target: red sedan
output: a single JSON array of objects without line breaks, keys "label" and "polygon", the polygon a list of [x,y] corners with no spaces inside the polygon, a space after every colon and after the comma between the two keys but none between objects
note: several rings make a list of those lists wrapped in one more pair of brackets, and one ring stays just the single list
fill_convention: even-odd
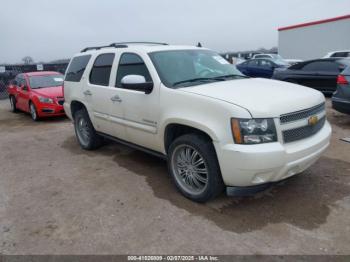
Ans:
[{"label": "red sedan", "polygon": [[65,115],[63,107],[64,100],[63,93],[63,75],[57,72],[42,71],[40,72],[35,72],[18,74],[8,87],[8,90],[12,113],[19,110],[30,113],[33,120],[36,121],[40,118],[44,117],[59,116]]}]

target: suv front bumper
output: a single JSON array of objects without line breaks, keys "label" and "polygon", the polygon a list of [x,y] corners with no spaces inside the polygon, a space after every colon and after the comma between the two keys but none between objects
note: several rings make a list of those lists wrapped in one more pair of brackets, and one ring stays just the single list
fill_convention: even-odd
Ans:
[{"label": "suv front bumper", "polygon": [[276,182],[300,173],[305,170],[318,160],[321,155],[329,145],[331,134],[331,127],[326,120],[324,127],[316,134],[308,138],[291,143],[283,144],[279,142],[254,145],[242,145],[232,144],[222,145],[218,143],[214,143],[218,158],[224,183],[228,186],[243,187],[254,186],[272,182]]}]

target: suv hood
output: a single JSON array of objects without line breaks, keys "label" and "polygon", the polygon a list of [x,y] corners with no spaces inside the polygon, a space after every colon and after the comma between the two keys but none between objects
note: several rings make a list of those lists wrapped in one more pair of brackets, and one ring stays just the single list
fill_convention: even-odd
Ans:
[{"label": "suv hood", "polygon": [[51,98],[62,97],[63,97],[63,90],[62,86],[54,86],[52,87],[48,87],[35,89],[31,89],[32,92],[38,95]]},{"label": "suv hood", "polygon": [[244,79],[218,82],[182,88],[180,90],[217,99],[246,108],[254,118],[280,117],[280,115],[297,111],[312,107],[325,101],[324,95],[320,92],[310,88],[298,85],[280,81],[257,78],[253,79]]}]

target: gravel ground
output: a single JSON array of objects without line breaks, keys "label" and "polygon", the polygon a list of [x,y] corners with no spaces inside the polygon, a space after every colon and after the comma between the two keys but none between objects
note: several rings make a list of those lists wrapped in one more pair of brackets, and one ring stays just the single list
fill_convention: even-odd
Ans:
[{"label": "gravel ground", "polygon": [[9,102],[0,100],[0,254],[168,254],[350,254],[350,143],[343,142],[338,139],[350,135],[350,117],[333,111],[328,100],[328,116],[333,128],[332,144],[321,159],[307,171],[265,192],[249,198],[231,198],[224,195],[206,204],[193,203],[180,195],[172,184],[167,174],[165,162],[149,155],[112,142],[95,152],[82,151],[76,141],[71,123],[67,118],[50,119],[36,123],[25,113],[12,114],[9,110]]}]

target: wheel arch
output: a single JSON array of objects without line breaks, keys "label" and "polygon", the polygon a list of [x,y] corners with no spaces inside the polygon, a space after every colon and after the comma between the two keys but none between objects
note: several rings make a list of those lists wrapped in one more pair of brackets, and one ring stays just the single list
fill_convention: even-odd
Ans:
[{"label": "wheel arch", "polygon": [[170,145],[177,138],[183,135],[193,133],[200,135],[204,137],[210,141],[216,141],[217,137],[214,132],[200,124],[201,123],[192,123],[181,121],[174,121],[176,122],[171,122],[167,123],[164,127],[163,138],[164,152],[167,153]]},{"label": "wheel arch", "polygon": [[86,106],[83,102],[76,100],[72,100],[70,104],[70,108],[72,117],[74,120],[74,115],[78,110],[83,109],[87,110],[88,111]]}]

